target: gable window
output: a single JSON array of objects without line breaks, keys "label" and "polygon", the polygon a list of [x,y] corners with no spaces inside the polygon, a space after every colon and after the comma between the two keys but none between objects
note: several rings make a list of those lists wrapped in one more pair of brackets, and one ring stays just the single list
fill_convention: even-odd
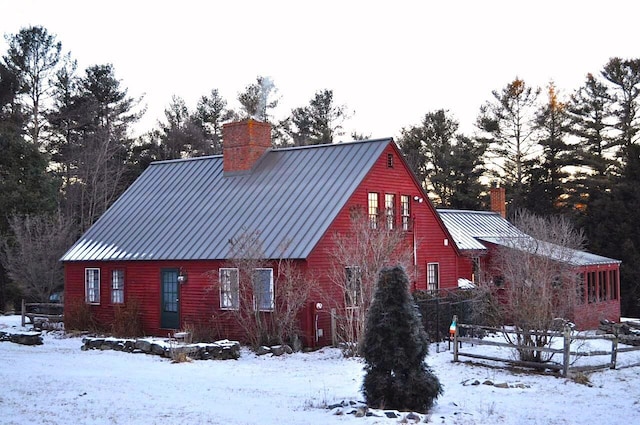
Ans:
[{"label": "gable window", "polygon": [[388,229],[391,230],[395,228],[395,194],[385,194],[385,206],[386,224]]},{"label": "gable window", "polygon": [[360,267],[356,266],[349,266],[345,268],[345,303],[347,307],[353,307],[359,305],[361,301],[362,295],[362,275]]},{"label": "gable window", "polygon": [[111,303],[116,304],[120,304],[124,303],[124,270],[120,269],[115,269],[117,270],[112,270],[111,289]]},{"label": "gable window", "polygon": [[400,202],[401,213],[402,221],[402,230],[407,231],[410,229],[410,199],[409,195],[401,195]]},{"label": "gable window", "polygon": [[274,307],[274,294],[273,273],[273,269],[269,268],[259,268],[254,270],[253,288],[254,302],[254,309],[261,311],[273,311]]},{"label": "gable window", "polygon": [[100,268],[85,268],[85,302],[92,304],[100,304]]},{"label": "gable window", "polygon": [[428,263],[427,268],[427,289],[430,291],[437,291],[439,288],[439,263]]},{"label": "gable window", "polygon": [[373,229],[378,229],[378,224],[379,204],[378,193],[370,192],[368,195],[368,213],[370,228]]},{"label": "gable window", "polygon": [[219,271],[220,293],[220,309],[239,309],[239,277],[237,268],[221,268]]},{"label": "gable window", "polygon": [[387,168],[394,168],[394,158],[393,154],[389,153],[388,155],[387,153]]}]

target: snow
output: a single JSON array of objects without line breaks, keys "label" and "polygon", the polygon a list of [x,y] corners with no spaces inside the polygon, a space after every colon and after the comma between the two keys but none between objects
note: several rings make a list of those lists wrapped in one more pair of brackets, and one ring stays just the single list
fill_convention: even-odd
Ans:
[{"label": "snow", "polygon": [[[338,349],[326,348],[310,353],[296,353],[279,357],[257,356],[244,349],[239,360],[206,360],[175,364],[158,356],[98,350],[81,351],[81,337],[67,337],[60,332],[43,333],[44,345],[26,346],[0,341],[0,424],[164,424],[178,423],[203,424],[398,424],[406,413],[395,419],[386,418],[383,411],[373,411],[378,416],[359,418],[349,413],[350,408],[328,410],[325,406],[346,401],[361,401],[363,362],[359,359],[343,359]],[[420,415],[422,422],[452,424],[631,424],[640,422],[640,367],[595,372],[589,375],[592,386],[583,385],[564,378],[467,363],[452,363],[452,354],[446,343],[432,344],[427,361],[443,384],[445,392],[429,415]],[[19,316],[2,316],[0,320],[0,331],[21,331]],[[619,363],[640,362],[640,352],[619,353]],[[469,347],[465,345],[462,349],[493,354],[501,348]],[[483,385],[488,379],[497,385]],[[598,341],[588,341],[595,349]]]}]

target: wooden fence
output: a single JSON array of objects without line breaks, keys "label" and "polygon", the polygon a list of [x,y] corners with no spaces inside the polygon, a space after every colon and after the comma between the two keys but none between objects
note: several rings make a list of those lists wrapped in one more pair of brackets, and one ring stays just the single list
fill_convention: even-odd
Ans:
[{"label": "wooden fence", "polygon": [[34,328],[42,329],[43,327],[56,328],[60,326],[63,322],[63,304],[57,303],[27,303],[22,299],[21,312],[21,324],[23,327],[28,323],[33,324]]},{"label": "wooden fence", "polygon": [[[602,369],[620,369],[629,367],[640,366],[640,361],[622,366],[618,364],[618,354],[627,352],[640,351],[640,346],[619,347],[620,336],[614,334],[592,335],[583,335],[573,334],[568,326],[561,332],[539,332],[537,335],[559,338],[562,342],[562,347],[558,348],[545,347],[526,347],[527,350],[557,354],[562,357],[562,362],[535,362],[501,358],[475,353],[462,351],[462,343],[503,347],[515,350],[524,348],[507,342],[494,341],[472,336],[481,333],[517,333],[503,328],[496,328],[464,324],[457,324],[453,333],[453,361],[457,363],[462,356],[476,359],[507,363],[513,365],[544,370],[551,370],[561,373],[565,378],[573,372],[587,372]],[[596,350],[590,351],[572,350],[572,344],[580,346],[579,342],[589,340],[606,340],[611,342],[611,350]],[[606,362],[581,366],[572,366],[571,357],[583,357],[606,356]],[[460,329],[466,329],[469,336],[460,336]],[[626,335],[624,340],[628,342],[630,337]],[[635,337],[640,343],[640,337]]]}]

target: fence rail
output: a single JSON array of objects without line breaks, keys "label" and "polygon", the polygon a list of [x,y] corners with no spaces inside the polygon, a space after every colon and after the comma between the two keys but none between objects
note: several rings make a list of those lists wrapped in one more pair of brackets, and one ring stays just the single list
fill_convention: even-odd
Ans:
[{"label": "fence rail", "polygon": [[64,307],[63,304],[57,303],[27,303],[22,299],[21,312],[21,324],[23,327],[28,323],[32,324],[36,328],[42,328],[46,324],[50,324],[55,327],[62,323],[64,319],[63,311]]},{"label": "fence rail", "polygon": [[[630,367],[640,366],[640,361],[622,366],[618,364],[618,354],[631,352],[640,351],[640,346],[619,347],[620,337],[614,334],[592,335],[574,335],[567,326],[562,332],[538,332],[534,334],[562,338],[562,347],[556,348],[548,347],[520,346],[507,342],[492,341],[473,337],[460,335],[460,329],[466,329],[470,330],[469,334],[473,334],[474,330],[480,329],[486,332],[507,333],[517,333],[503,328],[495,328],[458,323],[453,334],[453,361],[458,363],[460,357],[466,357],[505,363],[513,365],[537,369],[558,371],[565,377],[569,376],[571,372],[585,372],[603,369],[620,369]],[[474,345],[483,345],[510,348],[514,350],[527,350],[557,354],[562,357],[562,363],[544,362],[537,362],[509,359],[470,352],[461,350],[462,343],[468,343]],[[589,340],[606,340],[611,342],[611,350],[598,350],[584,351],[571,349],[572,343]],[[604,363],[579,366],[572,366],[571,357],[583,357],[608,356],[608,361]],[[626,334],[624,339],[628,342],[630,337]],[[639,342],[640,337],[635,337]]]}]

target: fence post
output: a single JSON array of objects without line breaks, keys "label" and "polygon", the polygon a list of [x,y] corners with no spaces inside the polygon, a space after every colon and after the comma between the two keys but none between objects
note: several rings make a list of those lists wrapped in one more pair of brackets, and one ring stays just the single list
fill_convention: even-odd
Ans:
[{"label": "fence post", "polygon": [[22,299],[21,304],[21,326],[24,327],[26,322],[25,323],[25,318],[26,308],[25,301],[26,300]]},{"label": "fence post", "polygon": [[564,332],[563,339],[564,343],[563,350],[563,377],[568,377],[569,368],[570,362],[570,348],[571,340],[570,338],[571,334],[571,330],[569,326],[565,324],[564,328]]},{"label": "fence post", "polygon": [[612,341],[612,345],[611,362],[610,369],[616,369],[617,356],[618,344],[618,330],[616,327],[614,334],[614,338]]},{"label": "fence post", "polygon": [[454,362],[458,362],[458,336],[459,330],[458,332],[459,327],[457,325],[457,315],[454,315],[453,318],[452,327],[454,328],[453,337],[454,348],[453,359]]}]

